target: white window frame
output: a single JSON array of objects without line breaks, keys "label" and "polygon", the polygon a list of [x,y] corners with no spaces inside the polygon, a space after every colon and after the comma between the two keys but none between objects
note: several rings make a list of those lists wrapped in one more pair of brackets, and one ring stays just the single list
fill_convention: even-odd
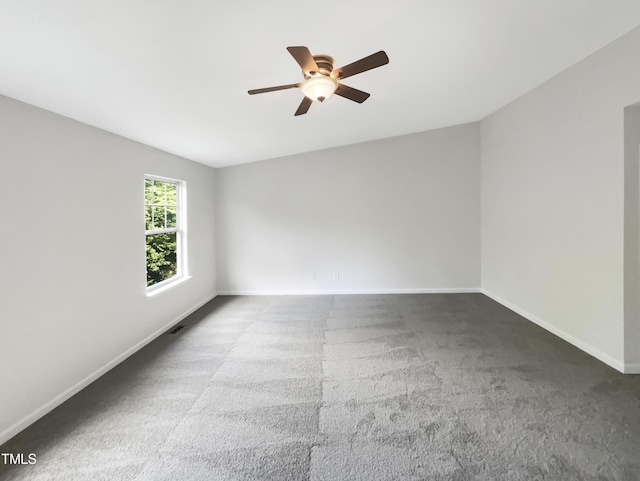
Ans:
[{"label": "white window frame", "polygon": [[143,184],[143,215],[145,215],[147,205],[145,195],[147,180],[157,181],[169,183],[176,185],[176,228],[150,229],[146,229],[146,220],[143,220],[145,228],[145,247],[147,242],[147,236],[157,234],[176,232],[176,260],[177,266],[175,275],[151,286],[146,286],[146,268],[147,266],[145,254],[145,283],[147,296],[152,296],[173,286],[189,278],[187,256],[187,222],[186,181],[149,174],[145,174]]}]

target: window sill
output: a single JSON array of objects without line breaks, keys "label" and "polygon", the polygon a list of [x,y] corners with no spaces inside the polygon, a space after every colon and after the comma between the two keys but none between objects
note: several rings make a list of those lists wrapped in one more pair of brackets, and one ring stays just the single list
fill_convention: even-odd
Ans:
[{"label": "window sill", "polygon": [[191,278],[191,276],[185,276],[175,279],[171,279],[163,282],[152,287],[147,289],[146,293],[146,297],[150,298],[155,296],[161,293],[171,289],[183,283]]}]

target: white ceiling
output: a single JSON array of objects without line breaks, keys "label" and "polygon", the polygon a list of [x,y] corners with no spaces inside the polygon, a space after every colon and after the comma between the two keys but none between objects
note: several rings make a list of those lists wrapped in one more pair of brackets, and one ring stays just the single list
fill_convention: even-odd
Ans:
[{"label": "white ceiling", "polygon": [[[0,0],[0,93],[196,161],[218,167],[477,121],[640,24],[640,0],[325,0],[321,2],[245,0]],[[307,115],[293,117],[302,95],[298,89],[248,96],[249,89],[300,82],[300,68],[286,50],[286,46],[307,45],[313,54],[328,53],[336,57],[336,68],[382,49],[388,52],[390,64],[347,79],[344,84],[372,93],[370,98],[360,105],[337,96],[312,106]]]}]

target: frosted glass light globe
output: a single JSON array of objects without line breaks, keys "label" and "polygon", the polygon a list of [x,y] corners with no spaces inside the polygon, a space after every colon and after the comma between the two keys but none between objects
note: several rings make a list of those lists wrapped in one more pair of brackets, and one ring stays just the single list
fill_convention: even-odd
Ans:
[{"label": "frosted glass light globe", "polygon": [[322,75],[307,78],[301,86],[301,89],[305,96],[306,96],[312,100],[322,102],[334,93],[338,85],[336,80],[328,76]]}]

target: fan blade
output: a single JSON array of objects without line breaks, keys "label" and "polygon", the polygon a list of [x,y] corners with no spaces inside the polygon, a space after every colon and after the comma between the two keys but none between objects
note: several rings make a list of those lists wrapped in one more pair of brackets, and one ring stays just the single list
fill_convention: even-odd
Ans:
[{"label": "fan blade", "polygon": [[295,116],[306,114],[310,107],[313,102],[311,99],[305,96],[302,101],[294,115]]},{"label": "fan blade", "polygon": [[337,69],[334,69],[331,76],[339,80],[382,66],[389,63],[389,59],[387,55],[384,51],[380,51],[369,56]]},{"label": "fan blade", "polygon": [[334,93],[338,95],[358,103],[362,103],[369,98],[370,94],[348,86],[340,83]]},{"label": "fan blade", "polygon": [[307,47],[303,46],[291,46],[286,48],[300,66],[304,72],[318,71],[319,69],[313,57]]},{"label": "fan blade", "polygon": [[250,90],[247,92],[251,95],[269,92],[288,89],[295,88],[296,88],[300,86],[300,84],[289,84],[287,85],[283,85],[274,87],[258,89]]}]

